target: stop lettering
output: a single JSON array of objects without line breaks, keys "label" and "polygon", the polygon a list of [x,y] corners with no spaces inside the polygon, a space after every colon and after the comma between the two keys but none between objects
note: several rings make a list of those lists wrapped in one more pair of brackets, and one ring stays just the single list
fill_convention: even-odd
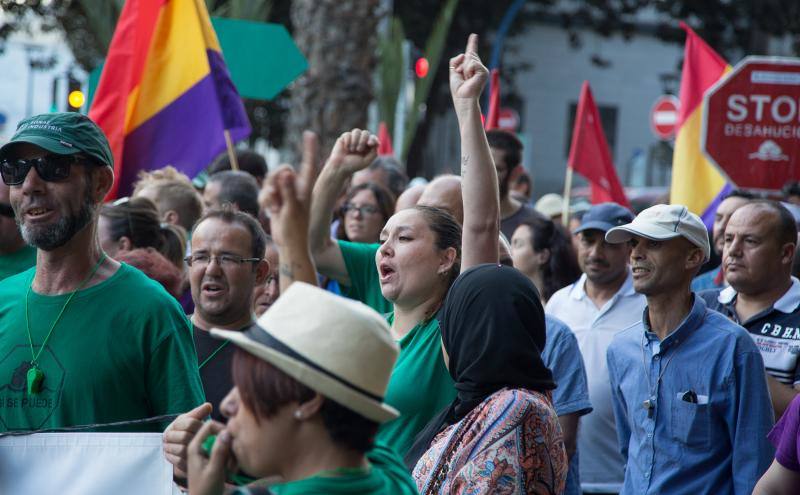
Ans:
[{"label": "stop lettering", "polygon": [[787,181],[800,179],[800,58],[746,57],[725,77],[707,91],[704,98],[706,107],[703,123],[702,148],[707,157],[739,188],[780,189]]}]

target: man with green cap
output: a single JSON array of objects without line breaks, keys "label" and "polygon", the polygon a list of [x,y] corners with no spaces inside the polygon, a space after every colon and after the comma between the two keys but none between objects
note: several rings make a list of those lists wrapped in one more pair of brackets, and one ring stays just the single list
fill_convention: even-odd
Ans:
[{"label": "man with green cap", "polygon": [[[10,203],[24,241],[37,248],[36,266],[0,282],[0,432],[12,430],[35,430],[136,420],[185,411],[203,402],[203,394],[188,323],[177,302],[159,285],[134,268],[106,257],[97,238],[98,209],[114,180],[112,155],[105,135],[88,117],[75,113],[53,113],[30,117],[20,122],[10,142],[0,148],[0,174],[4,183],[10,187]],[[166,422],[116,426],[113,430],[161,430]]]}]

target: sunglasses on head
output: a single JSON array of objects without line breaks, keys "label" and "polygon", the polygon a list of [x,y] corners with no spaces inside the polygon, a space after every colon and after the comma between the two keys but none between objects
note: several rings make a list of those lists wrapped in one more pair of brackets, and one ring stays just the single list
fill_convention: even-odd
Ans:
[{"label": "sunglasses on head", "polygon": [[7,158],[0,161],[0,173],[5,184],[10,186],[22,184],[31,168],[35,168],[37,173],[42,180],[50,182],[66,180],[70,175],[72,164],[77,163],[91,164],[95,162],[85,156],[81,155],[66,155],[50,154],[41,157],[25,159],[23,158]]}]

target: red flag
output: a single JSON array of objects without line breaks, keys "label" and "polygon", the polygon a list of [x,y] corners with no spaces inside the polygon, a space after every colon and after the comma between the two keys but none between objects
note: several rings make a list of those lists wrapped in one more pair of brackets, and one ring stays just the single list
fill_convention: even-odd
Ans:
[{"label": "red flag", "polygon": [[491,69],[491,72],[489,106],[487,117],[484,123],[485,130],[491,130],[499,127],[500,99],[499,69]]},{"label": "red flag", "polygon": [[394,153],[390,135],[389,134],[388,129],[385,122],[381,121],[379,125],[378,134],[379,143],[378,154],[380,156],[394,156]]},{"label": "red flag", "polygon": [[575,120],[569,157],[567,166],[584,176],[591,183],[591,204],[613,201],[626,207],[630,206],[616,172],[602,127],[599,113],[594,101],[588,82],[584,81],[582,88]]}]

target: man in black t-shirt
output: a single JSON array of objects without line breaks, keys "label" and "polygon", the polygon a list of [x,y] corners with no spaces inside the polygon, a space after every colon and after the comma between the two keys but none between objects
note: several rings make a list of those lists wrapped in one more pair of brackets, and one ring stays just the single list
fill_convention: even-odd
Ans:
[{"label": "man in black t-shirt", "polygon": [[766,368],[775,414],[779,417],[800,389],[800,282],[790,274],[797,241],[797,230],[794,219],[788,210],[777,202],[760,200],[748,203],[734,212],[725,228],[722,265],[730,287],[705,291],[700,293],[710,308],[719,311],[748,330],[761,352]]},{"label": "man in black t-shirt", "polygon": [[500,207],[501,231],[507,238],[511,239],[515,230],[524,220],[542,215],[528,205],[512,197],[510,193],[512,179],[518,167],[522,167],[521,163],[523,146],[520,140],[512,133],[502,130],[491,130],[486,133],[489,146],[496,168],[498,180]]},{"label": "man in black t-shirt", "polygon": [[207,211],[197,223],[192,233],[191,254],[187,259],[192,296],[195,306],[191,320],[201,379],[208,403],[178,417],[166,430],[164,436],[165,456],[173,465],[176,478],[185,477],[185,452],[187,435],[195,433],[204,418],[210,414],[214,420],[225,421],[219,410],[220,403],[233,387],[231,367],[235,347],[210,336],[209,329],[241,330],[253,323],[252,300],[255,287],[265,283],[269,273],[269,263],[264,259],[266,235],[257,220],[249,214],[229,209]]}]

